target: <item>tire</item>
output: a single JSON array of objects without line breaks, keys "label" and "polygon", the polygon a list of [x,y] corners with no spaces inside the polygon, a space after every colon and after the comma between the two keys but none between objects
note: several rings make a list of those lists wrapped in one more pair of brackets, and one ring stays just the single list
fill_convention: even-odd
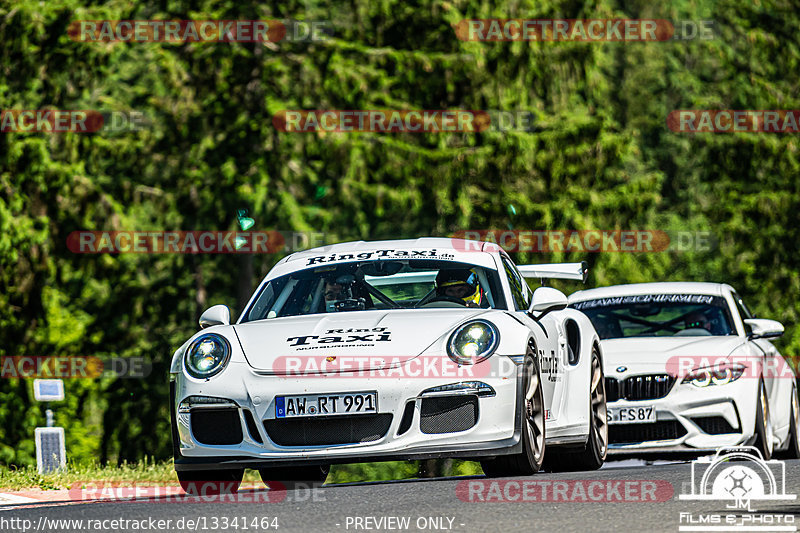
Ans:
[{"label": "tire", "polygon": [[259,473],[263,482],[269,486],[271,482],[278,482],[284,487],[290,488],[294,483],[304,483],[310,485],[320,485],[326,480],[329,470],[329,466],[324,466],[287,467],[265,468],[259,469]]},{"label": "tire", "polygon": [[177,428],[176,411],[176,403],[175,380],[170,380],[170,412],[171,436],[173,456],[174,462],[176,462],[182,458],[180,451],[180,442]]},{"label": "tire", "polygon": [[770,417],[769,405],[765,387],[763,380],[759,380],[759,390],[757,404],[757,410],[755,424],[755,440],[754,445],[759,451],[765,461],[770,460],[772,456],[773,447],[772,438],[772,427]]},{"label": "tire", "polygon": [[780,454],[782,459],[796,459],[800,458],[800,397],[798,393],[797,385],[794,385],[792,391],[790,402],[790,418],[789,445],[787,449]]},{"label": "tire", "polygon": [[523,363],[523,389],[525,396],[522,402],[522,429],[521,433],[522,451],[518,454],[499,456],[492,459],[482,460],[481,464],[487,477],[495,477],[521,475],[526,476],[535,474],[541,469],[545,452],[545,412],[543,391],[538,363],[534,350],[529,348]]},{"label": "tire", "polygon": [[608,446],[608,430],[604,374],[600,357],[596,349],[593,349],[591,362],[590,403],[590,430],[586,445],[580,450],[557,451],[551,448],[544,468],[551,472],[560,472],[590,470],[597,470],[603,465],[607,456]]},{"label": "tire", "polygon": [[233,494],[237,493],[243,477],[244,469],[238,469],[236,470],[208,470],[186,471],[176,471],[179,482],[184,492],[190,495]]}]

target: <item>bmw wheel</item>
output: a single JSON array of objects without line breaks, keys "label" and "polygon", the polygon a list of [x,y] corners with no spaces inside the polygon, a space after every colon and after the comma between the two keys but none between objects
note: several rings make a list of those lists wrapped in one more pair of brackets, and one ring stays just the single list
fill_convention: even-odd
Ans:
[{"label": "bmw wheel", "polygon": [[770,414],[769,405],[765,387],[763,380],[759,380],[759,386],[758,401],[755,425],[755,441],[754,446],[759,450],[765,461],[771,459],[773,449],[772,434],[773,436]]},{"label": "bmw wheel", "polygon": [[788,437],[789,441],[789,445],[787,449],[781,453],[781,458],[792,459],[800,458],[800,398],[798,395],[798,389],[796,383],[792,389],[790,404],[790,429]]}]

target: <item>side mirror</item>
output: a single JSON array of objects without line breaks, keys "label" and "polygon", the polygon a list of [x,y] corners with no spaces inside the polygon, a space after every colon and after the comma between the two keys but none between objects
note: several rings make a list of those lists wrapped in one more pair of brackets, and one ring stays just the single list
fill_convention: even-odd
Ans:
[{"label": "side mirror", "polygon": [[228,307],[224,305],[215,305],[204,311],[199,319],[199,324],[202,329],[216,325],[230,325],[230,311]]},{"label": "side mirror", "polygon": [[784,332],[784,327],[780,322],[768,319],[745,319],[744,322],[747,335],[749,339],[768,338],[773,338],[780,337]]},{"label": "side mirror", "polygon": [[538,312],[540,314],[537,319],[552,311],[560,310],[566,308],[568,304],[568,300],[566,295],[556,289],[549,287],[538,287],[533,293],[531,304],[528,313]]}]

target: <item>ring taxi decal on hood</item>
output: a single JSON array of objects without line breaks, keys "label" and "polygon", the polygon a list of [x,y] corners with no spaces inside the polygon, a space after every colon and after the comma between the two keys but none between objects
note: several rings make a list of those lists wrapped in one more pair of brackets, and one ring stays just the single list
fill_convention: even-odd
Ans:
[{"label": "ring taxi decal on hood", "polygon": [[306,266],[339,261],[354,260],[362,259],[366,260],[374,258],[418,258],[448,260],[454,259],[455,255],[447,253],[438,253],[436,249],[424,250],[402,250],[386,249],[373,252],[366,252],[351,254],[332,254],[328,256],[318,256],[308,258]]},{"label": "ring taxi decal on hood", "polygon": [[291,347],[300,346],[309,346],[309,348],[320,347],[319,345],[337,344],[387,342],[391,340],[391,332],[385,327],[377,327],[369,329],[364,328],[334,329],[330,329],[326,331],[326,336],[312,335],[289,337],[287,341]]}]

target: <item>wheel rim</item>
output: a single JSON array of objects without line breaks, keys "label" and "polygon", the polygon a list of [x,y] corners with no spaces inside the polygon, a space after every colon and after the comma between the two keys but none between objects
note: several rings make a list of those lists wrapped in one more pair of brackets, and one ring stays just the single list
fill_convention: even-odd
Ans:
[{"label": "wheel rim", "polygon": [[591,403],[593,422],[591,430],[601,456],[604,457],[606,453],[608,440],[608,431],[606,401],[603,371],[598,357],[595,354],[592,359]]},{"label": "wheel rim", "polygon": [[544,445],[544,413],[540,380],[534,364],[529,358],[526,362],[526,372],[528,385],[526,390],[525,401],[525,411],[526,429],[528,436],[528,440],[533,451],[534,459],[537,464],[541,461]]},{"label": "wheel rim", "polygon": [[773,448],[772,439],[772,430],[769,412],[769,407],[763,382],[760,389],[760,401],[763,421],[762,420],[765,433],[764,436],[764,446],[770,456]]},{"label": "wheel rim", "polygon": [[792,413],[794,420],[794,432],[795,446],[796,450],[800,451],[800,406],[798,401],[798,397],[797,390],[793,388],[792,393]]}]

